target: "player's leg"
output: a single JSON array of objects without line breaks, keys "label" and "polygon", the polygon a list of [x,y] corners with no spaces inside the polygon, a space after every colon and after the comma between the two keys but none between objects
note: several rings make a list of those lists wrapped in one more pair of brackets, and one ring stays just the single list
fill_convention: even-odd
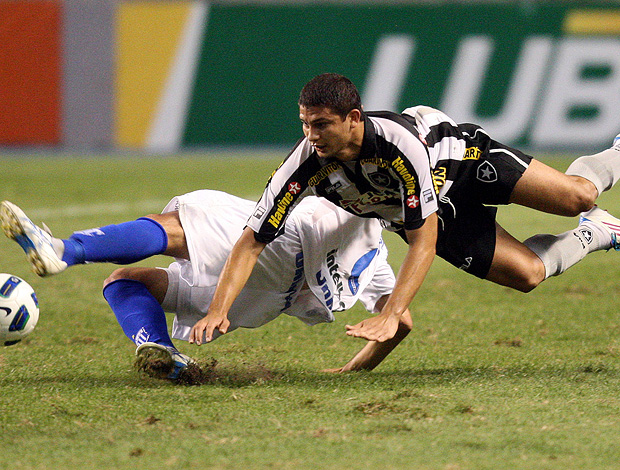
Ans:
[{"label": "player's leg", "polygon": [[34,224],[21,209],[8,201],[0,203],[0,218],[4,233],[19,244],[27,254],[34,271],[41,276],[56,274],[72,265],[93,262],[112,262],[122,264],[129,264],[157,254],[168,254],[172,256],[185,258],[189,257],[183,229],[177,212],[150,215],[137,220],[73,233],[68,239],[63,240],[53,237],[47,226],[42,229]]},{"label": "player's leg", "polygon": [[568,175],[580,176],[592,182],[596,186],[598,195],[611,188],[620,178],[620,133],[613,141],[612,147],[594,155],[583,156],[573,161],[565,173]]},{"label": "player's leg", "polygon": [[119,264],[130,264],[157,254],[168,254],[181,257],[188,255],[182,226],[177,212],[169,212],[164,214],[150,215],[131,221],[73,233],[68,239],[63,240],[62,258],[68,265],[81,264],[89,262],[111,262]]},{"label": "player's leg", "polygon": [[529,292],[547,278],[551,276],[559,275],[580,261],[591,252],[613,248],[620,249],[620,221],[601,209],[595,208],[582,216],[578,227],[558,235],[544,234],[535,235],[522,243],[513,237],[496,223],[496,240],[494,256],[486,279],[525,292]]},{"label": "player's leg", "polygon": [[525,245],[513,237],[498,224],[496,224],[496,239],[494,256],[488,273],[486,279],[501,285],[510,287],[523,292],[529,292],[545,279],[545,267],[540,258]]},{"label": "player's leg", "polygon": [[583,177],[567,175],[544,164],[537,160],[532,160],[528,167],[516,183],[509,199],[509,203],[514,203],[528,207],[548,213],[565,216],[575,216],[592,208],[598,194],[596,188],[593,183]]},{"label": "player's leg", "polygon": [[615,139],[612,147],[597,154],[578,158],[570,165],[565,174],[547,166],[537,160],[532,160],[513,190],[509,201],[546,212],[566,216],[575,216],[592,208],[596,199],[602,192],[611,188],[620,179],[620,135]]},{"label": "player's leg", "polygon": [[162,304],[166,296],[168,288],[168,274],[165,270],[154,268],[122,268],[114,271],[105,281],[103,293],[126,336],[136,344],[136,367],[151,376],[176,380],[191,365],[197,367],[194,360],[178,351],[171,340]]}]

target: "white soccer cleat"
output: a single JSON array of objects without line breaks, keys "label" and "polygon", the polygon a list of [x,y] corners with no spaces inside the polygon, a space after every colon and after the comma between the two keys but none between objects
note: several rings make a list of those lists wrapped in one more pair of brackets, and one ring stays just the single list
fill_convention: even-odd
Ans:
[{"label": "white soccer cleat", "polygon": [[616,148],[616,149],[620,150],[620,134],[618,134],[614,139],[613,141],[612,148]]},{"label": "white soccer cleat", "polygon": [[611,246],[609,247],[620,251],[620,219],[613,216],[605,210],[601,209],[597,206],[595,206],[589,211],[581,214],[579,223],[580,225],[585,222],[589,222],[603,228],[611,236]]},{"label": "white soccer cleat", "polygon": [[17,242],[25,252],[34,272],[40,276],[47,276],[59,273],[63,271],[67,268],[67,264],[59,257],[54,248],[53,243],[53,237],[47,227],[41,228],[34,224],[25,214],[20,208],[8,201],[3,201],[0,205],[0,220],[2,229],[7,237]]},{"label": "white soccer cleat", "polygon": [[162,379],[177,380],[182,372],[187,369],[190,365],[196,365],[195,360],[173,348],[162,345],[152,342],[145,342],[138,346],[136,350],[136,368],[148,375],[152,377]]}]

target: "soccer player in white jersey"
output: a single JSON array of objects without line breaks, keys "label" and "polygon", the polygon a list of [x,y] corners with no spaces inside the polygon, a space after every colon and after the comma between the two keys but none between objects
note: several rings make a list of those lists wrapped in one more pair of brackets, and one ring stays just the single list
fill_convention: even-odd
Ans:
[{"label": "soccer player in white jersey", "polygon": [[[409,245],[396,280],[394,289],[379,315],[347,328],[347,334],[383,342],[393,336],[398,328],[399,320],[412,301],[437,254],[454,265],[484,279],[528,293],[548,277],[560,274],[594,250],[620,249],[620,221],[595,205],[597,195],[613,186],[620,177],[620,135],[612,147],[597,154],[578,158],[562,173],[519,151],[495,141],[481,127],[471,124],[457,124],[442,112],[422,106],[407,109],[402,114],[364,111],[356,88],[347,78],[336,74],[323,74],[309,81],[300,92],[299,113],[304,135],[271,178],[245,230],[232,250],[206,316],[194,325],[189,342],[210,341],[214,331],[225,332],[229,326],[228,313],[231,305],[251,273],[255,261],[266,246],[276,240],[291,209],[302,196],[314,192],[355,215],[380,219],[387,228],[397,231]],[[537,235],[523,242],[516,240],[495,221],[496,209],[488,206],[514,203],[552,214],[581,217],[577,228],[559,235]]]},{"label": "soccer player in white jersey", "polygon": [[[5,234],[22,245],[36,273],[44,276],[58,273],[73,265],[94,262],[132,263],[156,254],[170,255],[177,259],[167,268],[126,267],[115,270],[104,283],[104,295],[124,332],[136,345],[137,367],[153,376],[191,382],[200,381],[200,372],[194,360],[176,350],[168,331],[164,311],[176,313],[172,328],[172,338],[188,341],[193,324],[205,315],[227,256],[253,212],[255,203],[218,191],[202,190],[173,198],[161,214],[154,214],[132,221],[73,233],[67,240],[58,239],[35,225],[20,208],[7,201],[0,203],[0,217]],[[307,198],[295,208],[283,229],[283,233],[258,259],[253,274],[229,311],[230,331],[240,327],[255,328],[265,324],[283,313],[296,317],[310,325],[334,320],[333,312],[349,309],[358,299],[370,311],[380,312],[396,281],[387,261],[387,250],[381,238],[382,228],[377,220],[354,217],[324,199]],[[378,365],[410,331],[410,318],[406,315],[401,319],[400,332],[393,341],[385,343],[370,342],[344,366],[333,371],[371,369]]]}]

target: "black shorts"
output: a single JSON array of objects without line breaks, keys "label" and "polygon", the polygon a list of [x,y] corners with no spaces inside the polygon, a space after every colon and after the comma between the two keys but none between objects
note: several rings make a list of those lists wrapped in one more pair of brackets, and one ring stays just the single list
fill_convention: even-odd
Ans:
[{"label": "black shorts", "polygon": [[463,160],[456,168],[452,167],[447,171],[456,173],[453,179],[452,185],[440,199],[439,206],[439,227],[437,247],[437,255],[455,266],[483,279],[487,276],[493,259],[496,242],[496,231],[495,222],[497,209],[487,205],[500,205],[508,203],[514,188],[533,158],[518,150],[506,146],[490,138],[479,126],[471,124],[460,124],[459,128],[467,138],[467,151]]}]

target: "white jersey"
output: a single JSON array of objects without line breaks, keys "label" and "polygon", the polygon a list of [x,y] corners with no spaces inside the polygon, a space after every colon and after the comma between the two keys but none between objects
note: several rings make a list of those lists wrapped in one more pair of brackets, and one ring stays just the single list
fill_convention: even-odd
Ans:
[{"label": "white jersey", "polygon": [[[381,296],[391,294],[395,280],[393,273],[387,262],[387,250],[381,237],[381,226],[377,220],[360,218],[349,214],[322,198],[306,197],[292,212],[285,225],[283,234],[267,246],[261,255],[246,285],[229,311],[230,331],[239,327],[254,328],[271,321],[282,313],[294,316],[310,325],[334,321],[333,312],[348,309],[359,299],[368,311],[374,311],[376,302]],[[175,312],[172,337],[187,340],[192,326],[206,314],[226,259],[254,210],[255,203],[218,191],[202,190],[173,198],[163,212],[178,210],[189,248],[190,260],[177,259],[167,270],[169,277],[169,288],[163,304],[165,310]]]}]

